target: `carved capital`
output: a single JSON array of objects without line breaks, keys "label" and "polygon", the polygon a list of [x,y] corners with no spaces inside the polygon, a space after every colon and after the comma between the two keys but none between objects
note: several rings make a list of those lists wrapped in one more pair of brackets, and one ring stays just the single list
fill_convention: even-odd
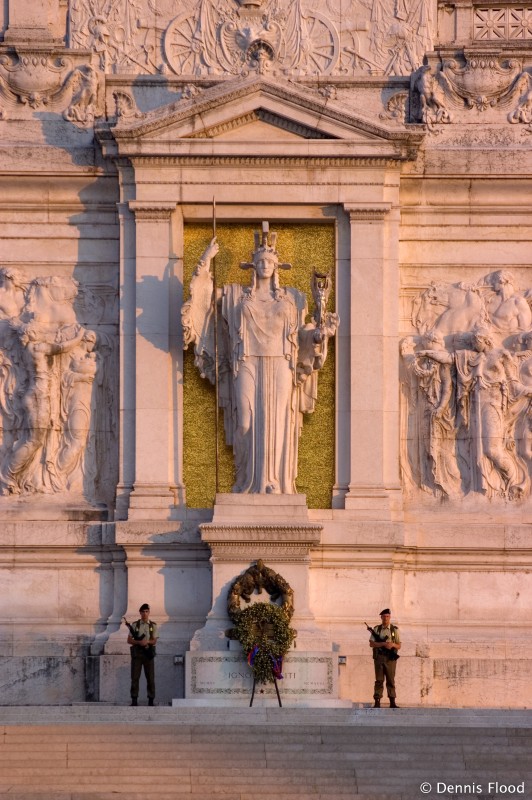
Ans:
[{"label": "carved capital", "polygon": [[129,208],[135,216],[136,221],[165,221],[169,220],[177,204],[170,202],[157,202],[129,201]]},{"label": "carved capital", "polygon": [[253,560],[264,555],[268,560],[298,563],[307,562],[311,548],[319,545],[322,528],[319,524],[310,523],[298,525],[280,524],[263,525],[217,524],[208,523],[200,525],[201,537],[211,548],[213,561],[239,562],[243,559]]},{"label": "carved capital", "polygon": [[391,203],[377,203],[369,205],[344,203],[343,205],[345,210],[348,214],[351,222],[374,220],[379,221],[383,221],[391,209]]}]

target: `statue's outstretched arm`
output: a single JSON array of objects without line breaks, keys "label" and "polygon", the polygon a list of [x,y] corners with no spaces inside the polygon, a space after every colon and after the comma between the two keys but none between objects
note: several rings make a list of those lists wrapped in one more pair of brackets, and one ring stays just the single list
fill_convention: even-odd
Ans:
[{"label": "statue's outstretched arm", "polygon": [[190,298],[182,307],[182,321],[184,336],[184,348],[187,349],[190,344],[194,343],[195,363],[199,370],[202,377],[207,377],[214,385],[215,379],[214,352],[214,317],[213,294],[213,277],[210,271],[210,262],[220,249],[215,236],[207,247],[196,267],[190,285]]}]

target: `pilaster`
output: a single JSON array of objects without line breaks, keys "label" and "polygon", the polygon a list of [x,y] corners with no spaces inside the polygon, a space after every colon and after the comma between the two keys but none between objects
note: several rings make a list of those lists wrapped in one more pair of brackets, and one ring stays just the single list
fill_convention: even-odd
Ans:
[{"label": "pilaster", "polygon": [[8,7],[8,28],[5,33],[4,40],[6,44],[26,42],[48,44],[57,43],[53,31],[59,17],[59,0],[40,0],[36,2],[32,0],[9,0]]},{"label": "pilaster", "polygon": [[177,385],[176,358],[178,347],[176,322],[179,318],[179,301],[175,289],[175,263],[173,214],[176,208],[176,203],[129,201],[129,209],[135,217],[135,321],[134,344],[135,401],[134,418],[134,481],[128,517],[132,519],[169,519],[171,508],[179,503],[181,486],[177,482],[178,469],[175,442],[178,433],[175,413]]},{"label": "pilaster", "polygon": [[397,470],[398,456],[397,450],[398,434],[397,398],[398,394],[397,341],[397,299],[398,295],[397,222],[391,203],[343,204],[349,217],[350,233],[350,267],[349,370],[350,376],[349,399],[349,482],[344,508],[355,511],[362,519],[389,519],[391,513],[390,496],[399,489]]}]

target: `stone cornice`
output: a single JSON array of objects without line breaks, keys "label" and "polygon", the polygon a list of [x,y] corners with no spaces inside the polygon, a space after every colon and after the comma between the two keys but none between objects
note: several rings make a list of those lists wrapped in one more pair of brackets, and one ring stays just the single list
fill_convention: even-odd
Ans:
[{"label": "stone cornice", "polygon": [[176,203],[164,202],[156,202],[130,201],[128,204],[129,208],[135,216],[136,220],[162,221],[170,219],[171,216],[176,207]]},{"label": "stone cornice", "polygon": [[381,154],[372,156],[367,154],[363,156],[271,156],[186,156],[131,156],[129,160],[137,167],[164,166],[187,167],[203,167],[207,166],[220,167],[227,166],[232,168],[239,167],[259,167],[281,168],[298,167],[305,168],[309,167],[321,169],[331,167],[349,168],[357,166],[378,166],[386,168],[397,168],[398,162],[407,157],[398,153],[396,157]]},{"label": "stone cornice", "polygon": [[298,544],[313,545],[319,543],[323,525],[314,523],[294,524],[285,523],[263,524],[252,524],[246,525],[238,523],[229,523],[223,524],[208,523],[199,525],[202,540],[211,544],[218,543],[237,545],[242,542],[257,543],[270,543],[289,545],[294,543]]},{"label": "stone cornice", "polygon": [[368,205],[364,205],[345,203],[342,205],[349,216],[350,221],[362,221],[373,220],[382,221],[391,210],[391,203],[384,203]]}]

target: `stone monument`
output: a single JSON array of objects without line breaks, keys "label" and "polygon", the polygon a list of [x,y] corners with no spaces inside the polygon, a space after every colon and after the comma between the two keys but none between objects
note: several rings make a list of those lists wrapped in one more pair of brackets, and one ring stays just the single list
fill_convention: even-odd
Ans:
[{"label": "stone monument", "polygon": [[[532,288],[530,207],[532,199],[532,27],[530,9],[522,3],[425,0],[4,0],[0,8],[0,582],[10,604],[0,623],[0,683],[6,703],[128,702],[129,653],[122,621],[147,601],[159,626],[156,701],[224,702],[248,703],[251,689],[240,646],[228,637],[227,594],[236,579],[261,561],[293,589],[295,642],[286,657],[283,695],[296,702],[370,702],[374,676],[364,623],[388,605],[401,629],[400,705],[530,706],[528,654],[514,644],[529,632],[532,498]],[[213,196],[216,201],[216,232],[211,231]]]},{"label": "stone monument", "polygon": [[[226,440],[233,448],[236,478],[232,495],[216,495],[213,522],[201,525],[202,539],[211,547],[213,571],[213,605],[205,627],[195,633],[187,659],[186,697],[188,701],[245,703],[250,690],[251,671],[239,651],[241,645],[225,638],[230,622],[227,610],[228,577],[248,566],[247,576],[253,573],[248,560],[264,554],[293,580],[297,590],[289,595],[296,598],[294,624],[298,624],[297,653],[291,653],[286,660],[290,682],[288,704],[337,703],[337,669],[328,637],[315,623],[309,606],[308,585],[309,547],[320,542],[321,526],[310,523],[304,497],[296,492],[298,442],[304,413],[312,413],[317,394],[317,377],[326,359],[329,339],[337,332],[338,315],[327,310],[331,276],[314,273],[312,288],[316,308],[309,323],[306,296],[294,287],[280,287],[278,271],[291,269],[290,264],[280,262],[276,235],[264,221],[261,232],[255,231],[251,261],[239,264],[243,270],[251,270],[250,285],[231,284],[216,288],[209,265],[220,249],[214,237],[198,262],[190,286],[190,297],[182,309],[185,347],[194,343],[195,363],[202,375],[217,385],[217,399],[223,411]],[[266,577],[251,588],[272,582]],[[227,675],[238,675],[235,684]]]}]

